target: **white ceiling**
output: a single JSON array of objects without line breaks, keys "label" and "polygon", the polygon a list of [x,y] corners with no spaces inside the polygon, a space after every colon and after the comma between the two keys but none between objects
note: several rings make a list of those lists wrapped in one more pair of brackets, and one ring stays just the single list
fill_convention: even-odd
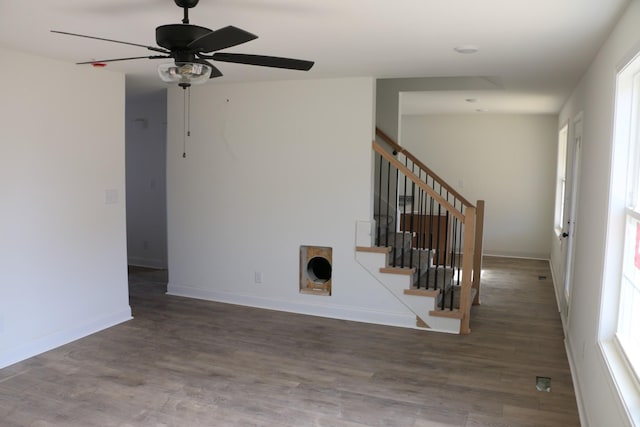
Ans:
[{"label": "white ceiling", "polygon": [[[403,94],[403,111],[413,114],[432,112],[447,105],[447,112],[456,111],[450,103],[462,99],[464,108],[503,112],[557,112],[630,0],[266,0],[201,0],[199,5],[190,11],[191,23],[215,29],[231,24],[259,35],[259,39],[227,50],[231,52],[261,54],[313,60],[317,63],[309,73],[224,63],[216,63],[224,76],[210,83],[235,81],[362,76],[385,78],[489,76],[501,82],[501,90],[488,93],[441,93]],[[155,46],[155,26],[181,22],[183,12],[170,0],[0,0],[0,46],[71,62],[153,54],[142,48],[50,33],[53,29]],[[156,71],[157,61],[143,60],[109,63],[107,69],[124,72],[135,87],[161,87]],[[479,52],[471,55],[456,54],[454,47],[468,44],[479,46]],[[464,102],[467,98],[477,98],[476,105]],[[484,99],[488,107],[478,107]]]}]

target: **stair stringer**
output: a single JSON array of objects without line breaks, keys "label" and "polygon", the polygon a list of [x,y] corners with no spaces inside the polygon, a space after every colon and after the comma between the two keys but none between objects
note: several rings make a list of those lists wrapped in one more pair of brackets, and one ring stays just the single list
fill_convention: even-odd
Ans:
[{"label": "stair stringer", "polygon": [[[405,294],[405,290],[411,289],[413,281],[413,274],[399,273],[390,273],[382,272],[379,270],[387,265],[387,261],[388,253],[362,250],[356,250],[356,260],[360,265],[418,318],[424,322],[430,330],[441,332],[456,334],[460,333],[461,320],[456,318],[433,316],[429,314],[432,310],[437,310],[437,298],[430,296]],[[426,328],[416,326],[416,329],[424,329]]]}]

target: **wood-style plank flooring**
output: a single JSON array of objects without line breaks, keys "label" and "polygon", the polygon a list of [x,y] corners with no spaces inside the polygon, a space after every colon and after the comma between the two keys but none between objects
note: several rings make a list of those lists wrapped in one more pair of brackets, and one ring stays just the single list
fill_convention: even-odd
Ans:
[{"label": "wood-style plank flooring", "polygon": [[[458,336],[292,314],[168,296],[163,293],[166,285],[162,272],[136,269],[130,274],[130,291],[134,320],[0,370],[0,426],[320,426],[343,427],[382,426],[414,427],[477,426],[579,426],[579,420],[548,263],[541,261],[485,257],[481,304],[472,309],[471,336]],[[552,392],[536,391],[535,376],[552,377]]]}]

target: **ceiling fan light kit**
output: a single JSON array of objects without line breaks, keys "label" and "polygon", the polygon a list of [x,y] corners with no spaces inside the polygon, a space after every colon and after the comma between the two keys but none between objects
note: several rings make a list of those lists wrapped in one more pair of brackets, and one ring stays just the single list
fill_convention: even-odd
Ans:
[{"label": "ceiling fan light kit", "polygon": [[199,0],[174,0],[177,6],[183,8],[184,16],[181,24],[174,24],[162,25],[156,28],[156,42],[159,47],[60,31],[52,30],[52,32],[62,34],[146,48],[156,54],[149,56],[145,56],[98,60],[77,63],[80,64],[103,64],[109,62],[137,59],[173,59],[174,62],[162,64],[158,67],[158,73],[163,82],[177,84],[184,89],[196,84],[205,83],[208,79],[223,76],[222,72],[213,65],[209,60],[293,70],[308,71],[313,66],[315,62],[297,59],[268,56],[230,53],[217,51],[230,48],[259,38],[254,34],[233,26],[227,26],[214,31],[204,27],[189,24],[188,9],[195,7]]},{"label": "ceiling fan light kit", "polygon": [[187,63],[163,63],[158,66],[158,73],[162,81],[169,83],[175,83],[184,88],[194,85],[201,84],[207,82],[211,75],[212,67],[207,64],[186,62]]}]

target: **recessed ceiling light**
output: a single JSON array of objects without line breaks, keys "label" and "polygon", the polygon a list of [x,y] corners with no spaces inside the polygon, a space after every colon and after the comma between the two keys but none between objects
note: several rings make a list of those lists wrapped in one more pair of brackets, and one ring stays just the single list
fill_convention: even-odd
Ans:
[{"label": "recessed ceiling light", "polygon": [[486,109],[481,108],[474,110],[479,113],[483,113],[489,111]]},{"label": "recessed ceiling light", "polygon": [[477,46],[473,45],[461,45],[455,47],[454,50],[459,53],[464,54],[472,54],[476,53],[480,50]]},{"label": "recessed ceiling light", "polygon": [[477,102],[477,99],[473,98],[468,98],[464,100],[469,103],[473,103]]}]

